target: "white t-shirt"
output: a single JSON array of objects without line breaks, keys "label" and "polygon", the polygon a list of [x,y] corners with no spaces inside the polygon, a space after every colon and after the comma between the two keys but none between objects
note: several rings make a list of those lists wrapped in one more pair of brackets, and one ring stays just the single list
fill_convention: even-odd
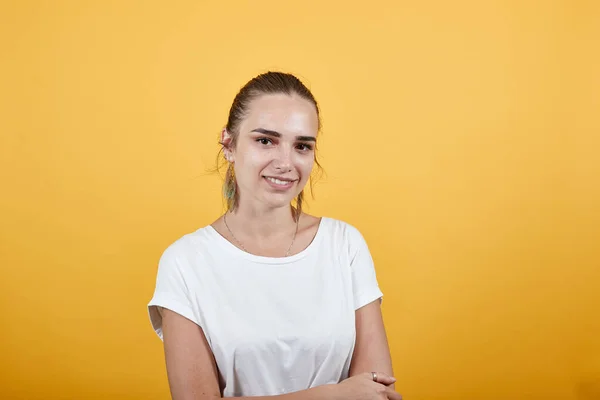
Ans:
[{"label": "white t-shirt", "polygon": [[378,285],[372,258],[365,241],[358,230],[345,222],[323,217],[313,240],[305,250],[288,257],[268,257],[253,255],[236,247],[209,225],[185,235],[170,245],[160,257],[155,292],[148,306],[151,324],[162,341],[162,320],[157,306],[172,310],[199,325],[203,330],[217,363],[222,397],[278,395],[339,382],[347,378],[355,343],[355,310],[383,296]]}]

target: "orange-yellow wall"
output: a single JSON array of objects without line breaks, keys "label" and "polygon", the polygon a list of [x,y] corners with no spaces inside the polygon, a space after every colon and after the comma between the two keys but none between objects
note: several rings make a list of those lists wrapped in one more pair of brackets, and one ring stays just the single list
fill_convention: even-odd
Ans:
[{"label": "orange-yellow wall", "polygon": [[600,399],[600,4],[596,1],[337,1],[7,1],[0,4],[0,316],[0,399],[167,399],[168,393],[161,343],[152,331],[144,308],[152,293],[158,256],[174,239],[214,220],[221,210],[219,177],[203,173],[215,160],[218,134],[237,88],[254,75],[272,68],[294,72],[306,80],[321,103],[324,127],[320,152],[327,175],[319,184],[309,211],[346,220],[361,229],[370,244],[385,298],[384,311],[399,389],[407,399]]}]

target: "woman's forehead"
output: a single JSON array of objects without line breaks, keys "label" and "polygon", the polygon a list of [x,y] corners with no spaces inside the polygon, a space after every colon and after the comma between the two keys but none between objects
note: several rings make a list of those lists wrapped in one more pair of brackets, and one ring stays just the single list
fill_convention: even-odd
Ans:
[{"label": "woman's forehead", "polygon": [[254,99],[250,105],[248,114],[247,114],[243,124],[246,131],[250,131],[259,128],[276,131],[282,134],[305,135],[316,135],[318,128],[318,119],[315,107],[311,102],[298,96],[292,96],[284,94],[276,95],[264,95]]}]

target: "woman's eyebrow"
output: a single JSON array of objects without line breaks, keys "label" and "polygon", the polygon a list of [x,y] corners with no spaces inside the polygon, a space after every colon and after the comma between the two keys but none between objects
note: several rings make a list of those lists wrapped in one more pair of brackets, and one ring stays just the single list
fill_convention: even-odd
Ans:
[{"label": "woman's eyebrow", "polygon": [[[262,128],[257,128],[250,131],[260,133],[278,138],[282,136],[279,132]],[[296,140],[303,141],[309,141],[316,142],[316,138],[312,136],[296,136]]]}]

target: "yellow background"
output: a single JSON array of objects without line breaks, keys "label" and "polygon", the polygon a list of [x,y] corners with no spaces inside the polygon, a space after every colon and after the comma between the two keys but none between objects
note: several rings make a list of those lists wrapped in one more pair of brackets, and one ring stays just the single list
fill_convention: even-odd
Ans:
[{"label": "yellow background", "polygon": [[134,1],[4,1],[0,7],[0,210],[0,325],[0,399],[167,399],[168,393],[161,343],[150,327],[145,307],[153,291],[158,256],[176,238],[211,222],[222,211],[219,176],[204,174],[215,162],[218,134],[237,89],[253,76],[272,68],[297,73],[313,90],[322,108],[323,126],[319,155],[327,174],[318,184],[309,212],[347,220],[362,231],[370,246],[385,297],[384,311],[399,389],[407,399],[600,399],[600,173],[600,4],[596,1],[302,1],[162,1]]}]

